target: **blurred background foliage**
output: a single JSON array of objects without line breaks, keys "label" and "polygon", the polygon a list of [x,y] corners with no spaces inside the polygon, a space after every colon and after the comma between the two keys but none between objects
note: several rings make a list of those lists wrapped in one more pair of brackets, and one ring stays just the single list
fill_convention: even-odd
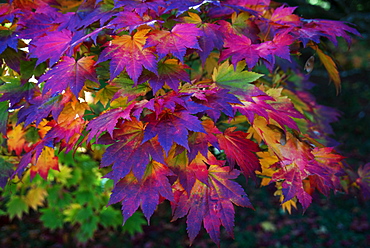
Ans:
[{"label": "blurred background foliage", "polygon": [[[0,201],[0,247],[74,247],[78,246],[93,247],[185,247],[189,244],[184,218],[171,223],[170,207],[168,203],[161,204],[151,219],[151,225],[147,226],[141,214],[137,213],[122,226],[122,217],[118,206],[105,207],[111,188],[110,182],[101,177],[104,172],[97,170],[98,162],[82,152],[73,158],[69,155],[59,157],[62,163],[61,172],[53,172],[49,182],[37,177],[31,183],[9,184],[2,194]],[[302,216],[302,209],[295,210],[290,216],[279,209],[278,197],[273,197],[274,187],[258,188],[253,181],[239,181],[244,186],[256,210],[236,208],[235,239],[227,238],[223,231],[221,247],[366,247],[370,242],[370,204],[362,199],[358,191],[354,191],[349,194],[337,193],[328,198],[315,194],[313,203]],[[355,170],[360,166],[370,161],[370,43],[370,0],[286,0],[277,2],[286,3],[290,6],[299,6],[295,13],[307,19],[311,18],[341,20],[352,23],[362,34],[361,38],[356,37],[348,50],[348,45],[340,39],[338,48],[328,44],[327,48],[335,59],[341,72],[342,84],[341,93],[337,95],[334,85],[329,83],[329,78],[323,66],[317,61],[309,79],[316,85],[311,89],[319,104],[333,107],[341,111],[341,119],[333,127],[339,150],[347,159],[347,165]],[[215,247],[204,229],[196,239],[192,247]],[[302,66],[311,54],[302,53]],[[20,192],[11,199],[9,194],[15,191]],[[30,198],[36,199],[30,203]]]}]

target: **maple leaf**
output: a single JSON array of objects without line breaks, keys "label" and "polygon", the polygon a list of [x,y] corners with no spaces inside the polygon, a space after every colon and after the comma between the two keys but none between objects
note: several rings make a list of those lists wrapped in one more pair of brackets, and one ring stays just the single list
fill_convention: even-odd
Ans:
[{"label": "maple leaf", "polygon": [[48,123],[51,128],[46,134],[44,138],[44,142],[49,142],[57,144],[60,144],[60,149],[62,150],[66,147],[66,152],[70,151],[78,142],[77,142],[81,135],[82,131],[85,127],[86,123],[82,117],[88,106],[86,102],[81,103],[74,98],[74,101],[68,102],[60,113],[58,117],[57,121],[54,120]]},{"label": "maple leaf", "polygon": [[[69,87],[76,97],[78,98],[80,92],[83,87],[86,80],[90,80],[99,83],[96,76],[95,67],[95,61],[93,60],[93,56],[83,57],[77,61],[73,58],[65,56],[63,56],[59,62],[43,75],[39,78],[39,82],[46,81],[43,90],[44,93],[50,91],[52,96],[53,94],[60,93],[65,90]],[[64,75],[61,79],[60,75]]]},{"label": "maple leaf", "polygon": [[174,142],[184,147],[189,150],[188,141],[188,131],[201,132],[205,132],[200,120],[196,117],[191,115],[186,111],[177,111],[173,112],[169,110],[165,110],[159,114],[154,113],[147,115],[144,119],[144,121],[148,122],[145,129],[144,138],[143,142],[149,140],[158,135],[158,140],[167,154]]},{"label": "maple leaf", "polygon": [[[160,163],[164,163],[163,155],[163,151],[160,145],[156,139],[145,141],[143,140],[145,128],[142,122],[133,117],[131,121],[125,121],[124,123],[120,123],[113,132],[113,139],[104,144],[114,143],[107,148],[102,158],[101,167],[105,167],[113,164],[112,169],[114,170],[106,176],[116,181],[125,177],[132,170],[134,176],[140,180],[143,176],[146,168],[151,159],[152,158]],[[104,137],[98,142],[105,142]]]},{"label": "maple leaf", "polygon": [[11,177],[13,173],[13,169],[14,165],[8,161],[8,159],[5,160],[3,157],[0,157],[0,188],[4,189],[8,181]]},{"label": "maple leaf", "polygon": [[[222,224],[230,236],[233,236],[234,209],[233,204],[240,206],[253,208],[241,186],[235,182],[230,180],[236,178],[239,174],[239,170],[230,170],[228,166],[224,167],[217,165],[211,165],[208,169],[208,179],[206,183],[196,179],[190,193],[182,189],[181,184],[175,183],[173,187],[175,190],[175,202],[171,202],[173,210],[173,221],[188,214],[187,219],[187,227],[189,238],[192,243],[199,232],[203,220],[204,226],[214,242],[219,245],[219,229]],[[208,161],[204,156],[202,161]]]},{"label": "maple leaf", "polygon": [[153,161],[148,164],[143,180],[139,180],[131,173],[127,175],[116,184],[112,192],[108,205],[120,202],[122,203],[122,214],[124,218],[123,224],[140,206],[149,224],[149,219],[154,212],[157,206],[160,202],[160,196],[172,201],[174,200],[170,182],[167,177],[173,175],[173,174],[167,167],[160,163]]},{"label": "maple leaf", "polygon": [[16,32],[17,25],[15,24],[14,24],[10,27],[0,26],[0,54],[4,52],[7,47],[14,48],[12,49],[17,50],[18,40],[17,33],[19,32]]},{"label": "maple leaf", "polygon": [[137,80],[142,72],[143,66],[147,69],[155,73],[157,72],[156,58],[153,53],[151,48],[144,48],[144,45],[147,39],[147,33],[151,30],[147,29],[143,29],[138,31],[132,36],[129,35],[115,36],[112,41],[105,45],[106,47],[101,54],[97,62],[98,64],[111,58],[110,65],[110,73],[111,71],[110,79],[113,80],[117,76],[125,69],[134,82],[137,83]]},{"label": "maple leaf", "polygon": [[164,0],[147,0],[143,1],[137,0],[115,0],[115,6],[116,8],[120,7],[124,7],[125,10],[130,11],[134,11],[140,15],[140,16],[144,16],[142,15],[149,10],[154,10],[154,12],[158,12],[158,8],[161,7],[165,7],[166,5]]},{"label": "maple leaf", "polygon": [[116,31],[120,29],[125,30],[129,30],[130,33],[137,28],[142,25],[154,26],[158,21],[156,20],[151,20],[153,19],[146,15],[145,16],[141,16],[136,13],[130,11],[126,11],[126,8],[125,11],[120,11],[116,16],[111,22],[109,23],[114,25]]},{"label": "maple leaf", "polygon": [[339,73],[336,65],[332,58],[328,55],[324,53],[321,49],[319,49],[318,45],[315,44],[311,42],[308,45],[313,49],[315,50],[320,60],[323,64],[327,71],[329,75],[330,80],[332,80],[333,81],[336,88],[337,94],[339,94],[341,87],[341,81]]},{"label": "maple leaf", "polygon": [[341,162],[344,158],[344,157],[336,153],[334,149],[329,147],[324,147],[320,148],[316,147],[310,152],[314,155],[314,160],[316,160],[309,163],[315,166],[308,166],[307,169],[311,174],[313,174],[310,178],[311,187],[316,188],[322,193],[327,196],[328,196],[331,189],[340,189],[340,180],[335,175],[340,172],[343,166]]},{"label": "maple leaf", "polygon": [[25,200],[28,206],[34,209],[36,211],[39,206],[43,206],[44,204],[45,197],[47,196],[47,190],[41,187],[33,187],[35,188],[31,188],[27,193]]},{"label": "maple leaf", "polygon": [[254,91],[248,91],[249,94],[244,94],[240,96],[241,100],[240,100],[242,104],[237,104],[233,105],[233,108],[238,111],[242,114],[247,117],[248,121],[252,124],[253,124],[255,117],[255,115],[261,116],[268,120],[269,116],[269,112],[268,110],[274,111],[274,110],[271,105],[270,105],[265,101],[270,100],[274,101],[274,98],[268,96],[264,93],[258,90],[252,89]]},{"label": "maple leaf", "polygon": [[[328,38],[334,45],[338,45],[337,38],[338,37],[343,37],[347,42],[349,45],[351,42],[351,37],[347,33],[351,33],[358,36],[362,36],[361,35],[356,29],[349,26],[343,22],[339,21],[329,20],[316,19],[312,19],[310,20],[303,20],[303,25],[301,35],[304,31],[309,30],[313,30],[320,34],[320,35]],[[318,43],[321,41],[313,40],[314,42]]]},{"label": "maple leaf", "polygon": [[360,187],[362,191],[362,193],[365,199],[366,199],[370,198],[370,163],[368,163],[358,168],[358,176],[359,176],[356,180],[356,182]]},{"label": "maple leaf", "polygon": [[197,28],[195,24],[184,23],[180,23],[175,25],[171,31],[161,30],[155,30],[150,34],[148,38],[148,42],[144,47],[149,47],[154,46],[160,59],[161,59],[169,53],[170,53],[177,58],[183,63],[184,61],[184,57],[187,48],[197,49],[201,50],[198,43],[197,37],[202,35],[201,31]]},{"label": "maple leaf", "polygon": [[[208,172],[207,165],[203,162],[206,157],[198,153],[197,155],[190,163],[185,151],[177,155],[176,153],[176,149],[171,149],[166,159],[166,161],[169,167],[178,177],[179,181],[184,189],[190,194],[191,190],[195,183],[196,179],[208,185]],[[208,154],[211,156],[213,155]]]},{"label": "maple leaf", "polygon": [[125,120],[131,120],[131,118],[130,114],[132,109],[135,105],[136,102],[134,102],[130,104],[124,109],[120,108],[112,109],[100,115],[96,118],[90,121],[88,125],[87,126],[87,130],[90,130],[87,141],[89,141],[94,137],[96,136],[98,138],[101,133],[105,131],[109,131],[108,132],[113,138],[113,131],[119,119],[121,118]]},{"label": "maple leaf", "polygon": [[72,93],[68,90],[62,95],[51,96],[50,92],[44,95],[40,95],[35,97],[29,101],[30,105],[23,108],[19,111],[18,116],[18,123],[24,122],[24,127],[34,122],[38,125],[45,117],[46,119],[51,112],[53,116],[56,120],[67,103],[72,101]]},{"label": "maple leaf", "polygon": [[220,149],[216,135],[221,133],[212,120],[208,119],[205,120],[201,122],[206,132],[205,133],[197,132],[193,132],[193,133],[189,135],[189,146],[190,150],[188,154],[189,161],[193,160],[198,153],[199,151],[203,156],[207,156],[208,151],[209,147],[210,144],[215,147],[219,149]]},{"label": "maple leaf", "polygon": [[212,77],[214,82],[218,85],[227,89],[231,91],[246,90],[251,90],[257,87],[249,83],[256,81],[259,78],[263,76],[263,74],[256,73],[251,71],[242,71],[245,67],[245,63],[240,62],[235,66],[230,65],[228,61],[226,61],[219,66],[220,67],[215,68]]},{"label": "maple leaf", "polygon": [[284,180],[282,184],[282,188],[284,199],[283,203],[297,196],[297,197],[305,210],[310,204],[312,199],[310,195],[304,190],[302,181],[307,178],[311,174],[308,168],[318,167],[316,172],[322,173],[324,170],[315,164],[311,166],[312,161],[314,161],[314,156],[311,152],[307,144],[298,141],[288,132],[286,139],[282,144],[280,134],[269,127],[267,123],[263,118],[259,117],[254,122],[253,126],[271,150],[271,152],[275,153],[279,161],[280,167],[277,171],[273,173],[271,180],[273,182]]},{"label": "maple leaf", "polygon": [[285,180],[282,184],[283,189],[282,189],[284,197],[284,203],[290,200],[296,196],[304,209],[305,211],[312,202],[312,197],[304,189],[303,184],[303,180],[308,176],[305,172],[298,169],[296,165],[292,165],[286,169],[283,169],[273,175],[272,181]]},{"label": "maple leaf", "polygon": [[16,155],[20,156],[20,155],[22,152],[26,142],[25,137],[25,131],[24,131],[22,126],[20,125],[16,125],[12,130],[8,131],[7,136],[8,136],[7,143],[8,149],[11,153],[11,151],[15,151]]},{"label": "maple leaf", "polygon": [[289,34],[290,30],[288,29],[282,32],[276,33],[272,41],[266,41],[258,45],[256,48],[260,57],[264,59],[267,63],[265,63],[265,64],[270,71],[272,70],[275,63],[275,55],[287,60],[290,62],[291,61],[290,56],[290,49],[289,47],[295,40],[293,36]]},{"label": "maple leaf", "polygon": [[181,81],[190,82],[189,74],[184,70],[189,67],[181,63],[176,59],[166,59],[168,60],[158,62],[158,71],[157,75],[153,73],[148,72],[143,74],[139,79],[139,83],[148,81],[152,89],[154,94],[160,89],[162,88],[165,83],[171,88],[176,91],[178,91],[179,85]]},{"label": "maple leaf", "polygon": [[7,129],[8,116],[9,114],[8,110],[9,106],[9,102],[7,101],[3,101],[5,102],[0,102],[0,133],[3,133],[1,134],[6,135]]},{"label": "maple leaf", "polygon": [[51,15],[52,14],[42,13],[33,13],[31,17],[25,22],[21,22],[18,24],[22,27],[20,33],[20,38],[25,39],[36,39],[43,36],[47,35],[50,32],[54,31],[58,28],[60,21],[62,17],[62,13],[56,12],[56,11]]},{"label": "maple leaf", "polygon": [[[205,110],[205,112],[213,121],[217,121],[220,116],[222,112],[230,117],[234,117],[234,112],[231,104],[236,103],[240,103],[240,101],[234,94],[230,94],[228,90],[213,86],[198,85],[194,87],[199,91],[192,94],[194,102],[207,106],[210,110]],[[198,89],[202,88],[203,90]]]},{"label": "maple leaf", "polygon": [[19,79],[14,79],[13,77],[13,80],[9,80],[9,83],[7,83],[0,85],[0,93],[2,93],[2,95],[0,98],[1,102],[9,100],[10,106],[8,107],[12,108],[24,98],[28,100],[32,99],[34,94],[38,91],[33,83],[28,82],[26,83],[21,83]]},{"label": "maple leaf", "polygon": [[60,144],[60,150],[62,150],[66,148],[65,152],[67,152],[71,151],[73,147],[77,145],[80,137],[85,126],[85,121],[80,117],[76,118],[70,122],[64,122],[59,124],[55,122],[53,122],[48,125],[52,127],[48,132],[47,132],[44,138],[45,141],[51,142],[56,144]]},{"label": "maple leaf", "polygon": [[[102,93],[98,92],[97,91],[95,99],[102,99],[102,98],[106,101],[109,100],[113,100],[120,97],[127,97],[128,102],[140,96],[145,96],[148,92],[152,90],[148,84],[149,83],[142,83],[138,85],[135,85],[135,84],[129,77],[124,75],[120,75],[113,80],[110,85],[108,85],[104,88],[101,90],[105,90],[105,94],[110,91],[115,92],[115,94],[111,97],[104,97],[104,99],[100,94]],[[140,77],[139,80],[140,82]]]},{"label": "maple leaf", "polygon": [[272,155],[268,152],[258,152],[255,154],[261,159],[259,159],[261,166],[261,171],[256,171],[256,174],[261,176],[262,177],[261,186],[267,186],[270,182],[273,175],[276,171],[276,167],[274,170],[274,166],[279,160],[277,157]]},{"label": "maple leaf", "polygon": [[294,14],[293,13],[297,7],[287,7],[283,5],[274,10],[272,15],[271,16],[270,20],[273,22],[275,22],[283,25],[291,23],[295,23],[299,21],[300,19],[300,17]]},{"label": "maple leaf", "polygon": [[198,51],[203,64],[205,63],[206,59],[214,48],[221,49],[223,45],[223,34],[220,30],[220,26],[219,26],[215,24],[207,23],[203,23],[201,19],[197,14],[192,12],[188,12],[189,16],[187,16],[183,18],[186,23],[192,23],[196,25],[201,30],[202,34],[199,38],[199,44],[201,49],[202,50]]},{"label": "maple leaf", "polygon": [[233,65],[235,65],[244,58],[249,68],[253,68],[257,63],[259,59],[259,53],[255,44],[252,44],[251,40],[247,37],[243,35],[229,34],[224,40],[224,47],[227,48],[221,51],[220,60],[224,60],[231,57],[231,61]]},{"label": "maple leaf", "polygon": [[236,127],[232,127],[225,130],[223,134],[217,134],[218,141],[220,146],[220,149],[224,150],[229,164],[231,168],[234,168],[235,164],[238,164],[242,171],[245,176],[253,176],[256,170],[259,171],[260,169],[260,164],[258,159],[254,152],[258,152],[259,148],[257,144],[247,138],[248,134],[241,131],[235,131]]},{"label": "maple leaf", "polygon": [[267,103],[274,109],[272,110],[268,110],[268,116],[275,121],[285,130],[285,125],[290,128],[298,130],[299,129],[296,122],[292,117],[295,118],[304,118],[304,116],[296,110],[294,106],[288,97],[284,96],[282,96],[282,88],[272,88],[266,91],[266,93],[270,96],[274,98],[274,101],[267,101]]},{"label": "maple leaf", "polygon": [[156,119],[160,113],[167,109],[167,110],[174,111],[178,109],[183,110],[185,109],[189,111],[190,114],[195,114],[204,110],[209,109],[204,106],[193,102],[189,99],[189,94],[181,92],[173,91],[169,91],[167,94],[153,98],[149,100],[143,100],[138,103],[133,113],[134,117],[140,118],[140,114],[144,111],[144,109],[150,110],[156,114]]},{"label": "maple leaf", "polygon": [[36,39],[33,39],[30,43],[29,49],[31,58],[38,58],[36,66],[41,63],[49,59],[49,65],[51,66],[55,64],[60,58],[70,47],[70,43],[72,40],[72,32],[67,29],[64,29],[60,31],[51,31],[45,36],[40,37]]}]

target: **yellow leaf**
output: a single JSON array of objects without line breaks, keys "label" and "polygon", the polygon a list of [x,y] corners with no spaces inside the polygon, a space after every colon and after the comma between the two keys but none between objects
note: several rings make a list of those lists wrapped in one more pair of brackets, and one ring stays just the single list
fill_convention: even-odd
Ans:
[{"label": "yellow leaf", "polygon": [[133,36],[127,35],[123,35],[111,41],[113,45],[119,46],[123,46],[130,49],[135,50],[137,49],[142,50],[144,45],[146,42],[147,38],[146,34],[151,30],[149,29],[144,29],[137,31]]},{"label": "yellow leaf", "polygon": [[200,17],[196,13],[188,12],[189,16],[187,16],[183,17],[183,18],[186,23],[190,23],[195,24],[197,25],[202,23],[202,21]]},{"label": "yellow leaf", "polygon": [[270,182],[271,178],[275,172],[275,170],[271,168],[271,164],[272,165],[279,161],[279,160],[276,156],[272,155],[268,152],[257,152],[257,156],[260,157],[260,161],[262,172],[256,171],[256,174],[263,176],[266,176],[262,179],[261,186],[267,186]]},{"label": "yellow leaf", "polygon": [[315,44],[312,42],[311,41],[308,45],[313,49],[315,50],[320,60],[323,64],[327,71],[329,75],[330,80],[332,80],[333,81],[336,88],[337,94],[340,92],[341,86],[341,81],[337,67],[335,63],[331,57],[323,52],[322,50],[318,48],[317,44]]},{"label": "yellow leaf", "polygon": [[68,124],[73,122],[76,118],[84,116],[84,114],[85,110],[89,109],[88,104],[85,102],[80,102],[76,101],[74,102],[70,102],[66,104],[64,108],[60,114],[58,118],[58,124],[63,123],[68,125]]},{"label": "yellow leaf", "polygon": [[112,99],[114,95],[119,89],[118,87],[110,85],[108,85],[98,91],[94,99],[94,103],[96,103],[99,101],[104,105],[102,106],[106,106],[110,100],[111,99]]},{"label": "yellow leaf", "polygon": [[13,129],[9,131],[7,135],[8,137],[7,143],[8,147],[9,152],[14,151],[19,156],[23,150],[26,140],[24,138],[25,133],[22,126],[20,125],[18,125],[13,128]]},{"label": "yellow leaf", "polygon": [[70,222],[74,223],[76,220],[75,216],[76,216],[77,211],[81,209],[83,207],[79,204],[75,203],[71,203],[67,209],[63,210],[63,215],[65,215],[64,221],[66,222]]},{"label": "yellow leaf", "polygon": [[43,206],[44,204],[45,197],[47,196],[47,192],[44,188],[36,187],[38,188],[33,188],[29,190],[25,198],[27,205],[35,210],[40,206]]},{"label": "yellow leaf", "polygon": [[68,179],[71,178],[72,178],[72,169],[70,167],[66,166],[59,166],[59,172],[55,172],[54,174],[57,181],[64,185],[66,184]]},{"label": "yellow leaf", "polygon": [[125,108],[129,105],[127,100],[129,99],[126,97],[120,97],[115,99],[111,102],[110,107],[112,108],[116,108],[120,107]]},{"label": "yellow leaf", "polygon": [[289,214],[291,214],[291,210],[293,206],[296,210],[297,209],[296,202],[297,201],[295,196],[294,198],[281,204],[283,210],[289,212]]},{"label": "yellow leaf", "polygon": [[[297,200],[296,197],[293,198],[281,204],[283,210],[289,212],[289,214],[291,214],[291,210],[293,206],[296,210],[297,208],[296,204]],[[284,197],[282,191],[282,185],[281,187],[282,182],[276,182],[276,186],[277,190],[274,192],[274,196],[280,196],[280,202],[282,202],[284,201]]]}]

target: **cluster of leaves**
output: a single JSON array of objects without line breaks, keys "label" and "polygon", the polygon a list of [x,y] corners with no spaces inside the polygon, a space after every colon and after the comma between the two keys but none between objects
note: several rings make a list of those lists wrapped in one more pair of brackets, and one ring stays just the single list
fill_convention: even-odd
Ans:
[{"label": "cluster of leaves", "polygon": [[[73,227],[75,231],[72,235],[81,243],[85,243],[87,240],[92,238],[94,233],[100,227],[117,229],[122,223],[122,217],[119,209],[112,206],[106,207],[110,193],[113,187],[113,181],[106,178],[102,178],[102,174],[98,169],[97,162],[87,155],[78,153],[72,158],[72,153],[66,154],[62,153],[58,156],[59,160],[59,171],[54,170],[50,171],[47,182],[37,174],[30,183],[30,170],[25,174],[21,181],[17,178],[8,184],[6,186],[1,194],[2,198],[0,208],[0,214],[9,216],[10,219],[16,217],[20,218],[31,210],[41,212],[40,219],[44,226],[53,230],[67,226]],[[127,232],[132,235],[142,231],[142,225],[147,222],[138,211],[123,226],[122,231]]]},{"label": "cluster of leaves", "polygon": [[[90,0],[78,1],[39,0],[35,1],[15,0],[1,6],[0,18],[1,98],[0,130],[6,138],[7,155],[12,155],[16,165],[15,172],[9,165],[1,170],[0,181],[3,186],[9,178],[21,177],[29,171],[31,180],[38,174],[46,180],[50,169],[59,170],[57,152],[69,152],[82,146],[89,150],[94,143],[107,146],[102,156],[100,167],[112,167],[105,177],[114,180],[114,185],[108,204],[121,203],[124,222],[140,208],[148,221],[159,203],[166,199],[172,203],[173,220],[186,216],[190,241],[194,240],[203,225],[214,241],[219,244],[220,226],[224,226],[228,234],[233,237],[234,205],[253,208],[241,186],[233,180],[241,173],[247,178],[263,178],[261,185],[275,184],[283,207],[289,211],[299,201],[305,210],[310,205],[315,188],[327,196],[330,190],[341,190],[340,175],[343,170],[342,156],[336,153],[328,136],[332,133],[329,123],[335,121],[338,115],[335,110],[317,104],[308,91],[310,83],[297,62],[302,48],[311,49],[325,67],[339,92],[340,80],[335,62],[322,50],[321,39],[326,39],[337,45],[337,37],[342,37],[350,43],[350,34],[359,35],[355,29],[341,22],[322,20],[306,20],[294,14],[295,8],[275,3],[269,0],[181,1]],[[312,70],[312,65],[306,64],[306,70]]]}]

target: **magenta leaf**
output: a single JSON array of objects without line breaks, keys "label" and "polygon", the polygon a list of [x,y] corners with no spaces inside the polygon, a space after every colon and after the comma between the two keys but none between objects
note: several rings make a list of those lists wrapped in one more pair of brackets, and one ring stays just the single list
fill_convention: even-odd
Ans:
[{"label": "magenta leaf", "polygon": [[[50,70],[40,77],[39,81],[46,81],[43,90],[44,94],[49,91],[52,95],[56,93],[60,93],[64,90],[66,90],[68,86],[77,98],[78,98],[80,92],[83,87],[86,80],[90,80],[99,83],[96,76],[95,67],[95,62],[92,58],[94,56],[84,57],[77,61],[70,57],[64,56],[60,59],[62,60]],[[59,75],[63,75],[63,77],[59,77]]]}]

